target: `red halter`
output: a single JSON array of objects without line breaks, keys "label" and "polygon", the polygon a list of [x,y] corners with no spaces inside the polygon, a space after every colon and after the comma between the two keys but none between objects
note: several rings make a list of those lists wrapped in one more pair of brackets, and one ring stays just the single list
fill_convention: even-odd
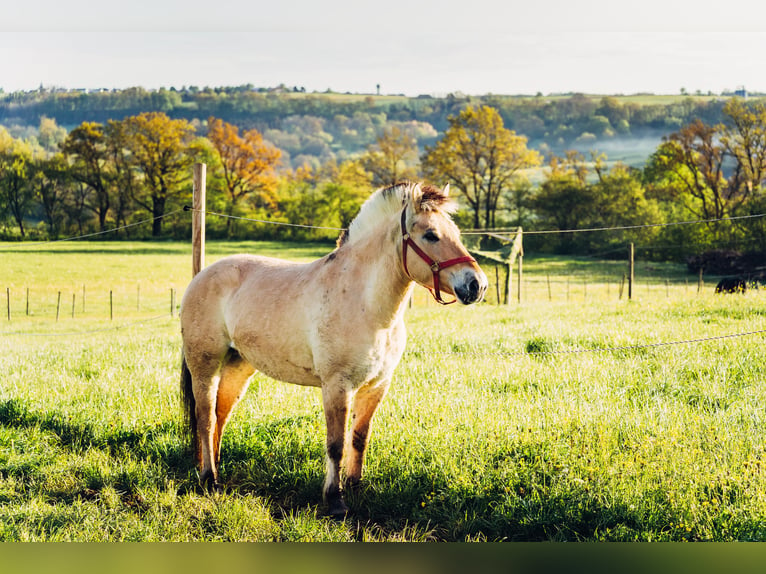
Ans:
[{"label": "red halter", "polygon": [[431,269],[433,276],[433,281],[434,285],[433,289],[424,285],[432,294],[435,300],[441,304],[446,305],[456,302],[457,298],[451,301],[444,301],[441,296],[439,275],[441,270],[460,263],[476,263],[475,259],[469,256],[463,256],[440,262],[435,261],[424,252],[412,239],[406,228],[406,207],[402,212],[401,219],[402,235],[403,239],[402,244],[402,256],[404,269],[407,276],[414,281],[408,270],[407,261],[407,257],[408,247],[411,247]]}]

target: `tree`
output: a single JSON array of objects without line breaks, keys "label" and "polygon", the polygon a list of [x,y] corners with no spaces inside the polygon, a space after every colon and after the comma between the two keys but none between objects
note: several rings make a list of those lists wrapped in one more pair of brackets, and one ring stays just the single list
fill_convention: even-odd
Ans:
[{"label": "tree", "polygon": [[733,98],[724,106],[723,111],[729,120],[722,128],[721,141],[730,155],[736,159],[740,167],[740,176],[742,180],[742,184],[748,193],[762,186],[766,177],[766,104],[759,102],[749,106],[741,98]]},{"label": "tree", "polygon": [[136,203],[150,212],[154,218],[151,235],[156,238],[162,234],[162,220],[168,202],[188,191],[183,185],[189,180],[194,157],[193,149],[190,144],[195,130],[187,120],[174,120],[160,112],[151,112],[129,117],[120,122],[124,143],[130,155],[130,162],[141,171],[143,179],[134,197]]},{"label": "tree", "polygon": [[40,145],[46,152],[51,153],[58,151],[59,146],[66,139],[67,133],[66,129],[58,125],[54,119],[45,117],[41,117],[38,132],[38,141]]},{"label": "tree", "polygon": [[372,174],[373,185],[377,187],[392,185],[404,179],[415,179],[417,170],[410,164],[417,161],[418,150],[415,138],[398,126],[393,126],[387,129],[376,139],[376,143],[368,147],[367,151],[362,160],[364,168]]},{"label": "tree", "polygon": [[346,229],[359,211],[362,204],[369,196],[371,192],[371,177],[359,161],[348,160],[338,166],[332,161],[329,172],[325,167],[325,180],[321,187],[321,191],[326,212],[326,220],[329,226],[337,226]]},{"label": "tree", "polygon": [[[220,163],[228,199],[228,214],[233,215],[238,204],[244,199],[252,198],[255,203],[272,208],[276,205],[275,193],[277,185],[275,169],[281,155],[280,151],[265,142],[260,132],[254,129],[247,130],[240,136],[239,128],[222,120],[211,117],[208,121],[208,138],[216,150]],[[231,233],[231,219],[227,219],[227,234]]]},{"label": "tree", "polygon": [[[657,223],[661,220],[660,211],[655,201],[648,198],[639,172],[619,162],[608,169],[605,156],[594,154],[590,161],[597,180],[589,176],[589,169],[582,154],[575,152],[568,152],[565,158],[552,157],[550,168],[533,203],[536,211],[542,222],[548,226],[562,230],[572,230],[588,228],[635,226]],[[557,250],[567,252],[586,249],[603,249],[611,243],[623,245],[627,238],[634,241],[647,239],[657,233],[654,229],[627,231],[627,237],[611,234],[602,235],[596,232],[559,234]]]},{"label": "tree", "polygon": [[48,226],[50,238],[57,238],[65,217],[65,203],[71,179],[69,166],[63,154],[59,153],[45,159],[41,158],[33,161],[31,173],[35,195],[42,208],[43,219]]},{"label": "tree", "polygon": [[[532,203],[534,209],[540,219],[540,223],[548,228],[567,230],[583,228],[590,226],[595,209],[596,201],[593,188],[587,184],[587,169],[582,155],[576,152],[568,152],[565,158],[553,156],[549,163],[549,169]],[[555,238],[558,242],[557,250],[570,252],[575,246],[572,234],[558,234]]]},{"label": "tree", "polygon": [[92,192],[92,198],[85,202],[85,206],[97,215],[101,232],[105,230],[107,217],[111,204],[107,141],[103,125],[95,122],[84,122],[70,132],[60,147],[63,153],[72,160],[71,175],[73,179],[86,185]]},{"label": "tree", "polygon": [[738,162],[733,172],[727,179],[724,169],[728,154],[727,148],[720,139],[722,126],[708,126],[699,119],[667,137],[650,159],[646,171],[649,181],[670,198],[680,199],[691,213],[702,219],[719,219],[729,216],[745,199],[747,195],[740,186],[742,169]]},{"label": "tree", "polygon": [[34,196],[29,177],[31,164],[33,157],[31,146],[24,142],[12,139],[3,141],[4,145],[0,150],[0,205],[5,208],[6,212],[11,214],[18,227],[22,240],[26,235],[24,220],[29,214],[33,205]]},{"label": "tree", "polygon": [[422,162],[424,171],[434,182],[451,184],[461,192],[473,211],[473,227],[494,227],[498,205],[504,191],[508,190],[521,170],[541,164],[540,153],[527,148],[527,138],[505,128],[501,117],[495,109],[487,106],[481,106],[477,108],[467,107],[457,117],[449,116],[449,126],[443,138],[432,147],[427,147]]}]

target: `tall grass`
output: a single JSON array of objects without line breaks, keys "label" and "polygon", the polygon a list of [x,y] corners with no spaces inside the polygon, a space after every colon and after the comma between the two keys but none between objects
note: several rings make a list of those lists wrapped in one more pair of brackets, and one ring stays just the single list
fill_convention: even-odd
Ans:
[{"label": "tall grass", "polygon": [[[200,492],[190,457],[181,438],[177,388],[181,342],[177,321],[166,311],[168,286],[183,290],[190,274],[189,252],[183,245],[150,243],[110,247],[98,244],[1,255],[0,274],[17,291],[28,286],[42,293],[87,281],[94,293],[109,286],[130,296],[139,281],[146,310],[126,302],[112,322],[102,311],[57,321],[48,311],[27,317],[15,301],[11,322],[3,317],[0,333],[0,540],[266,540],[321,541],[384,540],[766,540],[765,376],[762,334],[658,347],[636,346],[733,334],[766,329],[763,291],[715,297],[710,284],[698,294],[675,269],[660,269],[652,282],[642,282],[633,301],[619,300],[610,264],[592,264],[588,290],[547,298],[547,275],[562,289],[573,270],[560,260],[528,260],[525,267],[529,293],[521,304],[439,308],[422,293],[408,314],[409,344],[390,391],[376,417],[363,487],[347,496],[353,513],[343,522],[324,517],[320,494],[323,470],[324,421],[318,389],[286,385],[256,374],[224,437],[221,473],[227,492],[217,497]],[[256,247],[295,258],[310,258],[327,250],[321,245],[300,251],[278,244]],[[209,261],[229,251],[254,246],[212,246]],[[578,273],[587,274],[586,262],[577,262]]]}]

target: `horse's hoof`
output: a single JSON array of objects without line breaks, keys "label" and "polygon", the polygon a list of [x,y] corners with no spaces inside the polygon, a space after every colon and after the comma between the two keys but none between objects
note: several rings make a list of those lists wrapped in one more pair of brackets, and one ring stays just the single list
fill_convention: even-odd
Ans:
[{"label": "horse's hoof", "polygon": [[345,518],[349,511],[341,495],[337,495],[337,497],[333,497],[328,500],[328,515],[333,518],[337,519],[341,519]]}]

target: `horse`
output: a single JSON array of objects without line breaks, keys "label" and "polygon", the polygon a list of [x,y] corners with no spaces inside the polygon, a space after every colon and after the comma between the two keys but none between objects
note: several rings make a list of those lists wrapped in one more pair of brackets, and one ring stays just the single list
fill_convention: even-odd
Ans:
[{"label": "horse", "polygon": [[725,277],[720,280],[715,289],[715,293],[745,293],[748,288],[748,282],[745,278],[737,276],[739,277]]},{"label": "horse", "polygon": [[[348,511],[343,495],[344,488],[358,485],[369,440],[371,419],[390,385],[392,375],[403,354],[406,341],[404,314],[416,283],[428,289],[440,304],[481,302],[488,286],[487,277],[461,243],[459,230],[450,217],[457,207],[448,190],[416,182],[402,182],[372,192],[330,254],[310,263],[299,263],[248,254],[227,256],[200,271],[189,284],[181,302],[182,362],[181,393],[189,436],[202,487],[220,493],[218,469],[222,436],[233,409],[246,391],[250,377],[256,370],[276,380],[320,388],[326,424],[325,477],[321,494],[331,517],[344,517]],[[341,485],[341,461],[346,478]]]}]

